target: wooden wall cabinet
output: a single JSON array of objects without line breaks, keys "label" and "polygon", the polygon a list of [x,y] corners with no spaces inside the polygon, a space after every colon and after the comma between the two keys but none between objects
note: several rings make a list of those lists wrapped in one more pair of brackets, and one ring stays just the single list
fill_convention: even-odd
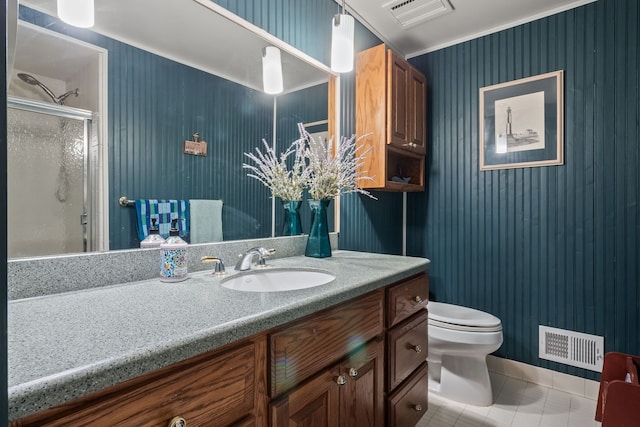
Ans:
[{"label": "wooden wall cabinet", "polygon": [[[364,180],[359,182],[362,187],[390,191],[424,191],[425,177],[426,129],[426,79],[419,71],[384,45],[380,45],[358,53],[356,59],[356,132],[358,136],[369,135],[357,141],[361,151],[370,149],[361,171],[374,178],[372,182]],[[409,182],[398,182],[393,178],[410,178]]]}]

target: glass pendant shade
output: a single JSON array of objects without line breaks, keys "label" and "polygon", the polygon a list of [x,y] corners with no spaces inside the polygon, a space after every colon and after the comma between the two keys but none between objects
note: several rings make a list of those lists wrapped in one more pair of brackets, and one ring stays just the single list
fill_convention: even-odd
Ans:
[{"label": "glass pendant shade", "polygon": [[94,24],[94,0],[57,0],[57,14],[60,19],[66,23],[77,27],[86,28],[92,27]]},{"label": "glass pendant shade", "polygon": [[344,73],[349,72],[353,70],[354,56],[354,18],[346,14],[336,14],[332,21],[331,67],[334,72]]},{"label": "glass pendant shade", "polygon": [[264,49],[262,57],[263,75],[263,82],[264,92],[268,94],[277,94],[283,92],[283,80],[281,58],[281,52],[277,47],[269,46]]}]

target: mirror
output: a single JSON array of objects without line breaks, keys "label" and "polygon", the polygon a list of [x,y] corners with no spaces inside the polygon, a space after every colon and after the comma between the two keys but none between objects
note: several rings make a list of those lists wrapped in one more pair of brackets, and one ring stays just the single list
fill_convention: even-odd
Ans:
[{"label": "mirror", "polygon": [[[18,120],[18,133],[27,134],[35,145],[18,142],[11,151],[26,153],[23,167],[34,167],[36,155],[41,155],[34,190],[17,192],[28,202],[48,198],[56,206],[72,199],[73,188],[86,198],[84,203],[76,201],[72,205],[85,205],[59,224],[45,225],[44,217],[62,216],[54,208],[21,208],[9,216],[9,227],[20,235],[37,228],[37,247],[48,247],[47,253],[10,253],[10,257],[78,252],[78,247],[61,243],[82,220],[87,223],[80,235],[87,243],[87,250],[138,248],[135,208],[118,205],[121,196],[131,199],[214,199],[223,201],[222,224],[224,240],[268,237],[281,234],[279,201],[272,201],[268,190],[258,182],[245,176],[243,153],[260,146],[263,138],[281,150],[297,137],[297,122],[314,124],[312,131],[335,133],[331,90],[337,86],[329,82],[338,78],[327,67],[207,0],[178,0],[160,3],[141,0],[95,0],[96,24],[91,30],[72,28],[55,19],[55,0],[26,0],[21,3],[15,63],[8,94],[21,99],[30,98],[37,107],[54,107],[63,118]],[[281,48],[285,92],[275,97],[262,93],[261,50],[269,44]],[[184,142],[193,140],[196,133],[201,141],[207,141],[207,156],[184,154]],[[86,139],[72,136],[73,143],[51,146],[48,137],[55,134],[65,135],[72,128]],[[77,109],[89,114],[83,123],[65,123]],[[74,181],[70,166],[78,162],[77,174],[86,178]],[[44,191],[40,182],[51,184],[42,197],[34,191]],[[8,115],[21,114],[22,107],[10,110]],[[63,107],[52,102],[65,95]],[[9,178],[8,186],[26,180]],[[73,156],[84,156],[83,161],[71,162]],[[36,212],[35,216],[25,219],[26,211]]]}]

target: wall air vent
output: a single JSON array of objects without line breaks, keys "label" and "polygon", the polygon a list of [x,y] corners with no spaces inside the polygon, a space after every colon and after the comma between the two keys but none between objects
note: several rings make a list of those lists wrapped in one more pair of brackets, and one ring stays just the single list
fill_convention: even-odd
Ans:
[{"label": "wall air vent", "polygon": [[586,334],[539,325],[539,357],[544,359],[599,372],[602,372],[604,353],[604,337]]},{"label": "wall air vent", "polygon": [[388,10],[399,24],[404,28],[428,21],[454,10],[448,0],[395,0],[382,5],[382,7]]}]

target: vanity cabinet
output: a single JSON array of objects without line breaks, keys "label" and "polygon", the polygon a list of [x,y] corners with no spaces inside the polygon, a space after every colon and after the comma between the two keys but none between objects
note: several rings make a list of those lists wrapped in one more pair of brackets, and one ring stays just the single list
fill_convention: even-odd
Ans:
[{"label": "vanity cabinet", "polygon": [[[373,177],[373,181],[360,181],[361,187],[391,191],[424,191],[426,140],[426,80],[423,74],[383,44],[358,53],[356,59],[356,135],[363,136],[358,142],[361,152],[370,149],[360,170],[367,175]],[[409,178],[409,182],[400,182],[396,179]]]},{"label": "vanity cabinet", "polygon": [[240,341],[16,421],[10,427],[47,426],[128,426],[181,427],[170,422],[177,417],[184,418],[188,426],[335,426],[409,427],[415,425],[427,409],[427,371],[426,367],[428,278],[425,272]]},{"label": "vanity cabinet", "polygon": [[270,406],[271,427],[314,425],[327,426],[388,426],[408,427],[416,425],[428,408],[427,371],[426,359],[428,340],[426,303],[428,299],[428,275],[423,273],[389,286],[382,291],[372,293],[295,323],[270,335],[271,358],[270,362],[272,402]]}]

